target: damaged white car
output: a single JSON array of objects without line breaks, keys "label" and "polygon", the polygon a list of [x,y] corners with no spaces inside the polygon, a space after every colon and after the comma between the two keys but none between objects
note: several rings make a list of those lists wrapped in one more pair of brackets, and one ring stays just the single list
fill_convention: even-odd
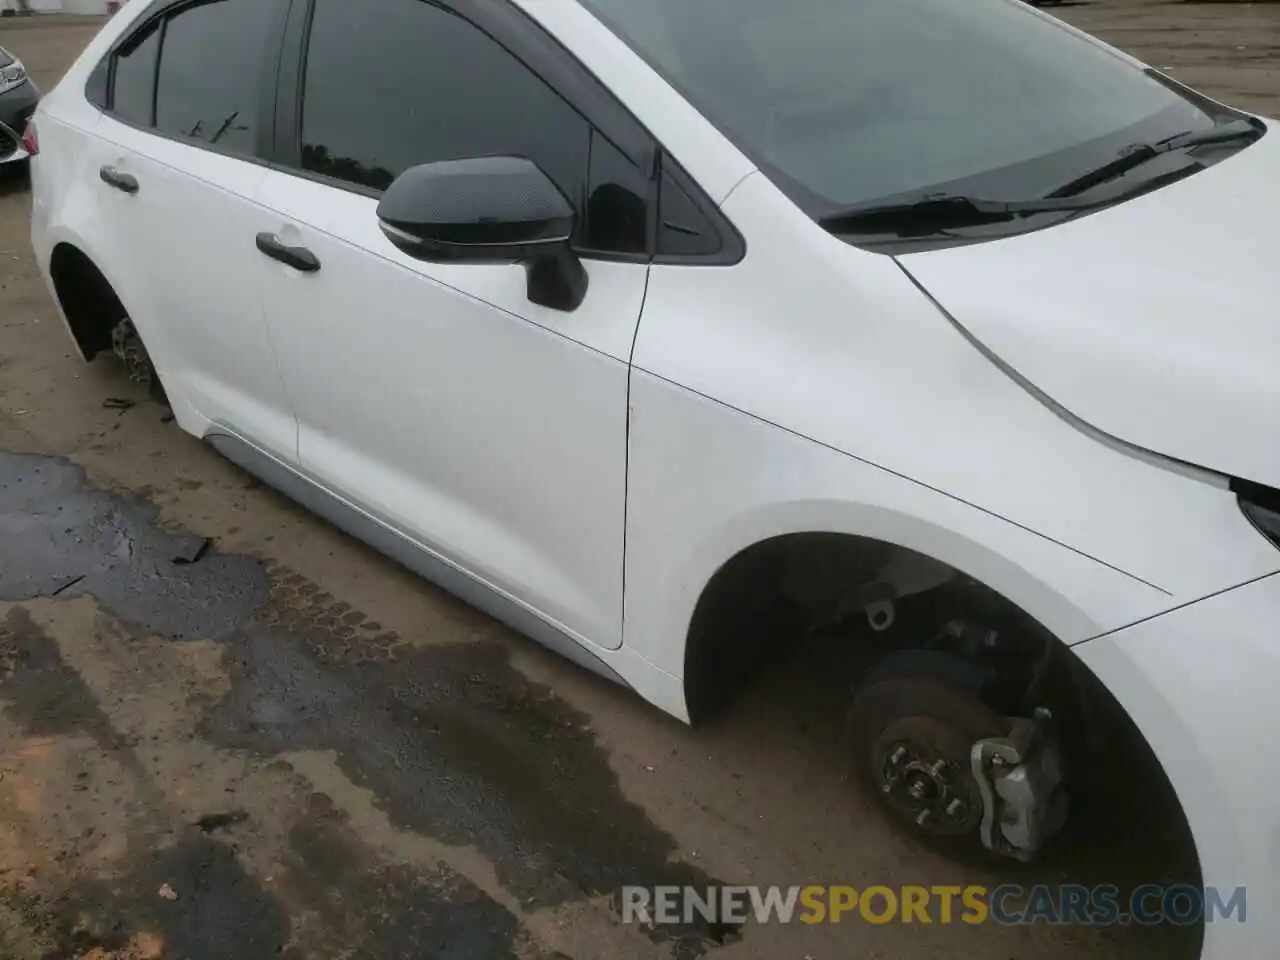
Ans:
[{"label": "damaged white car", "polygon": [[[908,830],[1027,859],[1043,846],[1088,788],[1091,751],[1134,729],[1164,771],[1193,835],[1204,883],[1275,897],[1280,835],[1266,711],[1280,692],[1280,247],[1269,227],[1280,207],[1280,142],[1268,122],[1219,104],[1015,0],[778,3],[774,0],[156,0],[133,3],[109,23],[39,109],[32,132],[35,251],[83,357],[116,352],[171,405],[179,425],[327,517],[493,614],[679,717],[696,721],[728,700],[756,665],[835,624],[880,655],[852,694],[848,718],[852,769]],[[1280,920],[1257,914],[1205,931],[1204,957],[1260,958],[1280,940]]]}]

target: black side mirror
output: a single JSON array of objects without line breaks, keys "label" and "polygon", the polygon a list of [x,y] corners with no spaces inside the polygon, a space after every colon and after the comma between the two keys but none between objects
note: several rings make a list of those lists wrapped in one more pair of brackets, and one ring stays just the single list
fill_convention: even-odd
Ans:
[{"label": "black side mirror", "polygon": [[526,264],[531,301],[551,308],[572,311],[584,300],[588,282],[587,272],[569,244],[576,220],[573,208],[546,174],[535,163],[523,158],[498,156],[436,162],[412,167],[399,176],[386,191],[377,210],[381,228],[389,240],[407,255],[426,261],[474,263],[516,262]]}]

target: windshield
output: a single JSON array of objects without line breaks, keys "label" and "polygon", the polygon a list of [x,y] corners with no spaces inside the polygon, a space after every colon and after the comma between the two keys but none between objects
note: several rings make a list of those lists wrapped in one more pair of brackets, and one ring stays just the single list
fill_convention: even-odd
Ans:
[{"label": "windshield", "polygon": [[1214,120],[1188,98],[1124,60],[1013,0],[580,0],[633,47],[813,216],[892,196],[962,183],[1000,197],[1036,197],[1134,142],[1212,126]]}]

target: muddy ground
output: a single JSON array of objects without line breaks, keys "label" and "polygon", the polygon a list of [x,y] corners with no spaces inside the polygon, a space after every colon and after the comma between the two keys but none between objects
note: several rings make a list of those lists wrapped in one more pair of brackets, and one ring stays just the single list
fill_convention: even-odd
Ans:
[{"label": "muddy ground", "polygon": [[[850,643],[818,641],[708,728],[690,731],[621,690],[549,655],[296,508],[163,420],[107,361],[80,364],[40,282],[28,248],[25,187],[0,183],[0,958],[539,958],[973,958],[1193,958],[1198,932],[1171,928],[1010,928],[931,925],[643,929],[619,923],[612,896],[624,883],[939,884],[1183,879],[1186,843],[1160,816],[1067,835],[1036,868],[960,866],[901,838],[848,783],[838,729]],[[1280,6],[1103,0],[1058,12],[1224,100],[1280,117]],[[47,88],[97,27],[87,20],[0,21],[0,42],[18,53]],[[176,563],[195,537],[212,537],[212,548],[194,564]],[[103,406],[112,397],[140,401],[125,411]]]}]

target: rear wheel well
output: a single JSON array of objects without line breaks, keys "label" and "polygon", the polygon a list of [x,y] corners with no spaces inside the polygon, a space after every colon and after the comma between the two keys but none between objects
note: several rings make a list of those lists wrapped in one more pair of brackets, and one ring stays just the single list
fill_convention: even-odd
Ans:
[{"label": "rear wheel well", "polygon": [[98,353],[112,350],[112,331],[127,314],[122,303],[109,282],[89,257],[76,247],[62,242],[53,249],[50,261],[50,273],[58,300],[70,326],[72,334],[84,358],[91,361]]}]

